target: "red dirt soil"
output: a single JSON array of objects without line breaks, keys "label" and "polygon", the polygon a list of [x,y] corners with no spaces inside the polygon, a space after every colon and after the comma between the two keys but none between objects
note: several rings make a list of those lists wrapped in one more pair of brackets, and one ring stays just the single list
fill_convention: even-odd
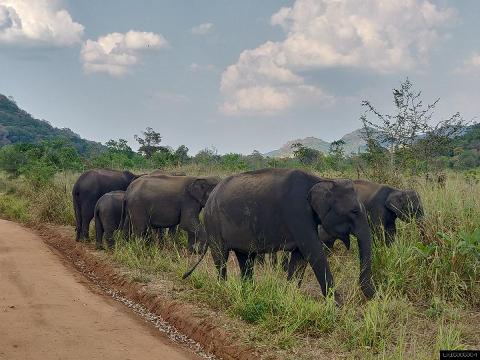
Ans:
[{"label": "red dirt soil", "polygon": [[0,359],[12,360],[17,359],[145,359],[198,359],[196,355],[174,343],[152,326],[120,304],[93,287],[85,278],[75,271],[33,232],[9,221],[0,220]]}]

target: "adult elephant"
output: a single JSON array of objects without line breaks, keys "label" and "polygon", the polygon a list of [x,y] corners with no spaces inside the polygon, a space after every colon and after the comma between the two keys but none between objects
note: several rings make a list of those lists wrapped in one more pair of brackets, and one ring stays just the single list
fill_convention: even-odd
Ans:
[{"label": "adult elephant", "polygon": [[88,239],[89,233],[89,225],[94,215],[94,208],[99,198],[106,193],[116,190],[126,190],[130,183],[138,177],[138,176],[128,171],[120,171],[105,169],[97,169],[84,172],[77,180],[74,185],[72,192],[74,209],[76,221],[76,240],[79,241],[84,239]]},{"label": "adult elephant", "polygon": [[[419,194],[414,190],[402,190],[384,184],[380,184],[365,180],[354,180],[353,182],[359,199],[365,206],[370,223],[374,230],[383,232],[383,238],[389,247],[394,240],[396,233],[396,219],[398,218],[405,222],[415,219],[421,224],[424,214],[423,206]],[[327,246],[332,247],[335,239],[327,236],[325,234],[323,238]]]},{"label": "adult elephant", "polygon": [[[370,224],[374,231],[383,235],[386,245],[389,247],[394,240],[396,233],[396,218],[406,222],[414,219],[421,221],[424,215],[423,206],[419,194],[413,190],[402,190],[384,184],[380,184],[365,180],[354,180],[353,183],[359,199],[365,207]],[[290,279],[295,272],[301,283],[306,265],[306,260],[302,258],[301,253],[293,251],[291,255],[290,261],[288,265],[284,264],[288,269],[288,276]],[[327,247],[332,248],[337,237],[330,235],[321,225],[319,228],[319,236],[321,240]],[[348,237],[342,239],[348,249],[350,246],[350,242]],[[422,230],[422,224],[419,222],[420,227]]]},{"label": "adult elephant", "polygon": [[114,244],[113,239],[114,232],[119,229],[121,221],[123,203],[125,195],[125,191],[117,190],[102,195],[96,204],[94,213],[96,236],[96,245],[97,249],[103,249],[103,237],[107,242],[108,247],[112,248]]},{"label": "adult elephant", "polygon": [[198,262],[183,277],[188,277],[202,259],[209,247],[220,277],[226,279],[226,265],[230,249],[235,251],[243,277],[251,277],[253,273],[253,265],[256,254],[271,253],[280,250],[291,251],[297,249],[310,264],[325,296],[334,283],[317,231],[319,223],[332,236],[339,238],[347,238],[351,232],[357,237],[360,251],[360,285],[366,297],[371,298],[375,293],[371,277],[371,235],[365,211],[358,200],[352,181],[325,179],[300,170],[282,169],[265,169],[231,176],[222,181],[212,193],[205,206],[204,218],[208,241]]},{"label": "adult elephant", "polygon": [[149,229],[158,230],[175,227],[177,225],[188,233],[188,249],[192,252],[197,237],[201,243],[206,241],[204,229],[199,220],[199,213],[204,206],[210,194],[221,179],[214,177],[193,177],[189,176],[149,175],[135,180],[126,191],[124,203],[124,218],[123,222],[124,230],[139,236],[145,235]]}]

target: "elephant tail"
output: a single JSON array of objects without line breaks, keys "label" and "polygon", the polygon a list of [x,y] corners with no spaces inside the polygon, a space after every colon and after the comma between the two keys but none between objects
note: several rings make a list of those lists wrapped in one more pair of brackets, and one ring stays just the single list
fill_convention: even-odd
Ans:
[{"label": "elephant tail", "polygon": [[186,272],[183,274],[182,279],[186,279],[187,277],[191,275],[191,274],[196,268],[198,266],[205,256],[207,252],[208,248],[208,242],[205,242],[204,247],[200,256],[196,263]]}]

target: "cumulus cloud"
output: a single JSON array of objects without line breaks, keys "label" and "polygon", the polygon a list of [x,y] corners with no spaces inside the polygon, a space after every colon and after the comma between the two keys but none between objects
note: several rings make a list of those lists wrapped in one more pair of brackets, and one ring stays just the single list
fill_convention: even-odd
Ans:
[{"label": "cumulus cloud", "polygon": [[[277,42],[267,42],[256,48],[243,51],[236,64],[229,66],[222,75],[221,91],[226,99],[220,109],[227,114],[262,113],[274,113],[288,109],[304,97],[305,88],[311,94],[310,98],[319,102],[326,101],[330,103],[331,99],[319,86],[307,85],[300,73],[333,67],[361,68],[381,73],[386,73],[411,69],[418,65],[428,63],[428,52],[442,36],[442,28],[454,21],[456,14],[452,8],[440,8],[427,0],[365,0],[360,4],[358,0],[296,0],[292,7],[283,7],[271,17],[271,24],[282,28],[285,33],[285,39]],[[266,89],[259,97],[258,89]]]},{"label": "cumulus cloud", "polygon": [[464,62],[461,67],[457,67],[454,71],[455,74],[459,74],[461,75],[477,73],[480,74],[480,53],[474,53],[466,60]]},{"label": "cumulus cloud", "polygon": [[214,24],[212,23],[206,22],[208,23],[203,23],[199,25],[194,27],[191,29],[191,33],[195,35],[204,35],[212,32],[214,28]]},{"label": "cumulus cloud", "polygon": [[164,48],[168,46],[167,40],[160,34],[130,30],[126,33],[112,33],[99,37],[96,41],[92,40],[87,40],[83,45],[81,52],[81,56],[86,73],[100,72],[104,72],[114,76],[121,76],[128,72],[130,68],[138,63],[143,53],[147,51],[155,50]]},{"label": "cumulus cloud", "polygon": [[27,46],[68,46],[80,42],[83,35],[84,27],[80,24],[73,21],[71,15],[64,9],[57,9],[57,1],[47,0],[0,0],[0,44]]}]

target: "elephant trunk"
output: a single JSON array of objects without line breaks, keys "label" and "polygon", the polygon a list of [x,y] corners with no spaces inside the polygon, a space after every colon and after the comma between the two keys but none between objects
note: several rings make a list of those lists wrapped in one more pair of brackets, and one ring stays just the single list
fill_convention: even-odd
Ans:
[{"label": "elephant trunk", "polygon": [[366,215],[363,215],[357,222],[355,229],[354,234],[357,238],[358,242],[360,262],[360,274],[359,279],[361,288],[365,296],[369,299],[373,297],[375,293],[375,291],[372,280],[371,267],[371,254],[372,238]]}]

